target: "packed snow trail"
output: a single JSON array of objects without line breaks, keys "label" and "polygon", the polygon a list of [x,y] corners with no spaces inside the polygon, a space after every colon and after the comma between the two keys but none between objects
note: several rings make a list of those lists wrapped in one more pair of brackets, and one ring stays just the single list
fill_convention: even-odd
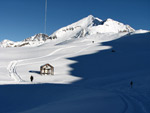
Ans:
[{"label": "packed snow trail", "polygon": [[19,75],[18,75],[16,70],[16,66],[18,62],[19,61],[11,61],[8,66],[7,69],[9,72],[10,77],[11,77],[16,81],[20,82],[24,82],[24,79],[23,81]]}]

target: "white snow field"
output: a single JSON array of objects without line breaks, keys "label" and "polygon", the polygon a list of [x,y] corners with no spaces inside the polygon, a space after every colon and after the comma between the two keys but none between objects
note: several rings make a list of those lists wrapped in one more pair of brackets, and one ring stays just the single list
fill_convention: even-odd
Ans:
[{"label": "white snow field", "polygon": [[[48,113],[150,113],[150,68],[150,33],[141,33],[128,35],[122,34],[100,34],[74,40],[55,45],[48,43],[41,46],[35,47],[13,48],[0,48],[0,64],[1,62],[0,71],[0,84],[6,84],[0,86],[0,113]],[[43,76],[39,75],[39,67],[46,63],[51,63],[55,68],[55,75]],[[29,78],[32,74],[34,77],[34,83],[30,82]],[[133,88],[130,87],[130,81],[133,81]],[[5,85],[7,84],[15,84],[13,85]],[[113,49],[116,52],[112,52]]]},{"label": "white snow field", "polygon": [[[85,35],[79,36],[79,31],[70,32],[69,34],[62,33],[61,29],[51,35],[57,35],[57,39],[48,41],[40,45],[30,47],[4,48],[0,48],[0,113],[150,113],[150,32],[143,30],[133,31],[132,33],[126,32],[119,32],[115,29],[116,32],[109,32],[101,33],[98,31],[101,27],[97,25],[98,29],[94,27],[87,30],[87,26],[91,26],[90,21],[91,16],[81,21],[80,21],[71,25],[72,27],[82,23],[82,31],[88,30],[89,34]],[[54,75],[40,75],[40,66],[47,63],[48,63],[54,66]],[[31,74],[34,78],[33,82],[30,82],[30,78]],[[130,82],[133,81],[133,85],[131,89]],[[96,23],[101,20],[97,18]],[[95,28],[98,32],[94,32]],[[122,27],[118,29],[124,28]]]}]

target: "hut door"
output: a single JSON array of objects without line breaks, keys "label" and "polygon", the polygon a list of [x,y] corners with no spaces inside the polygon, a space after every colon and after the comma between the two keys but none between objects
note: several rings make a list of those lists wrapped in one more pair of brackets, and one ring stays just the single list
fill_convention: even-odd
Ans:
[{"label": "hut door", "polygon": [[47,68],[46,70],[45,68],[45,74],[49,73],[48,72]]}]

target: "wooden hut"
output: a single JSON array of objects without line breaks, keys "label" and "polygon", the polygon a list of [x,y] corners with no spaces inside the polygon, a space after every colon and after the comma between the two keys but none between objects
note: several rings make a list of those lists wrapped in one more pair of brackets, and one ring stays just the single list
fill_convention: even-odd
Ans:
[{"label": "wooden hut", "polygon": [[54,75],[54,67],[53,66],[49,64],[44,64],[46,65],[42,65],[40,68],[40,74],[43,75]]}]

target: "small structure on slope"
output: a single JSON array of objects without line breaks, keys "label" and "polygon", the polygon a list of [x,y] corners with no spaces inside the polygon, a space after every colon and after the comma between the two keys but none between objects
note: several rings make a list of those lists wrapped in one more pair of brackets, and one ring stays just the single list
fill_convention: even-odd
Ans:
[{"label": "small structure on slope", "polygon": [[40,68],[40,74],[43,75],[54,75],[54,67],[53,66],[49,64],[44,64],[46,65],[42,65]]}]

